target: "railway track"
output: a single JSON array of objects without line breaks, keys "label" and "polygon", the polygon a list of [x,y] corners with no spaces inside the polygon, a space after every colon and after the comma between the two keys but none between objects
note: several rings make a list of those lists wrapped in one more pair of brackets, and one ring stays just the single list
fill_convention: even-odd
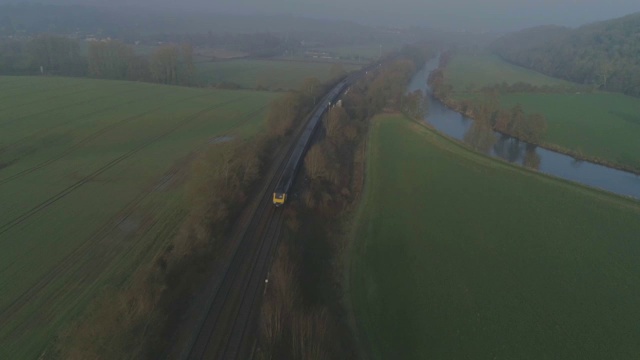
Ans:
[{"label": "railway track", "polygon": [[309,139],[329,104],[342,94],[346,87],[354,82],[369,69],[379,65],[373,64],[348,77],[329,91],[314,109],[306,121],[297,129],[295,138],[284,153],[278,156],[271,171],[267,176],[268,182],[261,190],[258,196],[259,202],[252,204],[246,212],[247,226],[241,231],[237,232],[234,243],[235,248],[230,251],[228,263],[222,268],[217,269],[222,276],[208,285],[208,299],[199,302],[200,308],[205,308],[205,314],[199,313],[194,325],[195,333],[167,355],[169,359],[250,359],[253,355],[257,330],[256,321],[258,317],[261,298],[270,264],[277,247],[279,233],[283,222],[283,210],[272,205],[272,195],[282,176],[294,176],[296,171],[292,169],[291,163],[299,163],[305,156],[300,147],[307,148]]},{"label": "railway track", "polygon": [[225,272],[223,279],[212,300],[195,338],[193,343],[180,358],[187,359],[238,359],[243,349],[247,349],[245,336],[249,330],[249,323],[256,308],[256,298],[263,284],[271,256],[276,247],[279,231],[282,221],[282,210],[274,207],[270,202],[270,197],[265,197],[269,202],[262,201],[257,209],[257,216],[253,217],[242,240],[237,249],[231,262]]},{"label": "railway track", "polygon": [[[265,285],[266,276],[273,256],[277,248],[278,238],[283,220],[283,209],[273,206],[272,199],[273,192],[290,160],[293,156],[306,125],[306,121],[296,132],[296,136],[287,149],[274,161],[276,170],[268,175],[268,183],[261,189],[258,202],[251,211],[247,225],[237,237],[237,244],[226,267],[221,273],[221,279],[211,291],[205,305],[205,313],[195,325],[195,333],[178,353],[169,354],[169,358],[185,359],[243,359],[250,358],[254,343],[256,327],[255,322],[257,318],[261,296]],[[326,106],[323,99],[313,110],[309,120]]]},{"label": "railway track", "polygon": [[207,303],[206,315],[202,316],[193,337],[178,355],[177,359],[234,359],[238,357],[246,340],[245,336],[250,326],[249,322],[256,308],[256,297],[264,282],[270,258],[275,250],[282,221],[282,209],[274,207],[272,203],[272,193],[295,147],[294,140],[288,150],[276,159],[277,169],[271,173],[267,184],[260,193],[260,200],[251,213],[248,224],[239,236],[239,241],[224,272],[220,281]]}]

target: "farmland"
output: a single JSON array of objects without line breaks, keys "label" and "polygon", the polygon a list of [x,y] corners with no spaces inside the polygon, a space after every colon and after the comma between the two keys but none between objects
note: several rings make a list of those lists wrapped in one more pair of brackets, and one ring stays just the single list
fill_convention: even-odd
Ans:
[{"label": "farmland", "polygon": [[544,114],[548,121],[548,131],[544,141],[549,143],[558,144],[582,154],[607,160],[612,163],[619,164],[640,170],[640,142],[638,138],[640,134],[640,99],[620,94],[608,93],[595,93],[591,94],[509,94],[501,97],[502,104],[506,107],[512,107],[520,103],[526,112],[538,112]]},{"label": "farmland", "polygon": [[[328,63],[297,61],[267,60],[243,60],[224,61],[199,63],[197,67],[198,79],[201,85],[214,85],[225,82],[234,83],[244,88],[260,88],[272,90],[283,90],[298,89],[305,78],[316,77],[321,81],[330,80],[330,70],[334,64]],[[352,65],[342,65],[344,70],[350,71],[356,68]]]},{"label": "farmland", "polygon": [[[636,141],[640,134],[640,99],[621,94],[601,92],[586,93],[574,92],[570,93],[533,93],[503,94],[500,96],[503,107],[512,107],[520,103],[527,113],[541,113],[547,118],[548,130],[543,140],[547,144],[556,145],[587,157],[599,159],[603,162],[622,166],[640,171],[640,142]],[[486,55],[460,55],[454,57],[446,72],[447,82],[454,86],[454,97],[458,99],[476,95],[467,93],[468,89],[473,88],[477,90],[481,87],[503,82],[512,83],[520,81],[538,85],[561,85],[572,86],[571,83],[551,78],[507,63],[494,56]]]},{"label": "farmland", "polygon": [[119,287],[136,268],[147,261],[168,243],[185,214],[183,190],[184,172],[194,151],[221,140],[248,137],[262,130],[265,107],[276,95],[262,92],[207,90],[126,82],[54,78],[0,77],[0,254],[0,359],[38,358],[57,332],[84,310],[85,306],[105,286]]},{"label": "farmland", "polygon": [[483,53],[477,54],[471,54],[463,53],[454,56],[451,62],[448,66],[445,74],[448,83],[452,85],[457,92],[464,91],[470,88],[477,89],[486,86],[504,82],[511,84],[519,82],[524,82],[539,86],[547,85],[551,86],[560,85],[572,86],[572,83],[540,74],[540,73],[507,63],[502,60],[497,56]]},{"label": "farmland", "polygon": [[535,359],[550,358],[573,359],[634,359],[640,351],[639,309],[640,285],[636,280],[640,274],[640,246],[637,235],[640,231],[640,203],[632,201],[539,174],[479,155],[419,125],[398,116],[389,115],[375,119],[371,129],[366,190],[356,223],[349,277],[349,291],[364,346],[371,347],[373,358],[425,359]]}]

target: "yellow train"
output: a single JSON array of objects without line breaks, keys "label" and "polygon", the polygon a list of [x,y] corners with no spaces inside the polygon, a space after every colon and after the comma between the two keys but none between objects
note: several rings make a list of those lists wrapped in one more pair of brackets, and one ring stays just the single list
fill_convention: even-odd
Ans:
[{"label": "yellow train", "polygon": [[294,179],[300,165],[303,161],[303,156],[310,144],[313,135],[316,129],[319,125],[323,116],[334,103],[339,102],[338,106],[342,105],[340,97],[347,87],[369,70],[379,65],[379,63],[375,63],[363,69],[350,75],[339,83],[327,94],[321,100],[310,119],[306,125],[296,144],[280,179],[273,194],[273,205],[278,206],[283,205],[287,199],[287,194],[290,190],[293,184]]},{"label": "yellow train", "polygon": [[285,203],[286,199],[286,193],[280,192],[274,192],[273,197],[273,203],[275,206],[279,206]]}]

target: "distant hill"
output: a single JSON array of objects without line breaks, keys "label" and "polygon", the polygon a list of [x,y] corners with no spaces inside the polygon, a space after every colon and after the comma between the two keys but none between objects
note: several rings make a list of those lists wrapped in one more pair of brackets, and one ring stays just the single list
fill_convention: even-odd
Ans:
[{"label": "distant hill", "polygon": [[47,32],[60,34],[87,33],[121,38],[125,37],[130,38],[160,34],[219,33],[249,33],[266,32],[312,40],[331,38],[347,40],[354,39],[359,40],[386,36],[384,31],[346,21],[334,21],[305,18],[287,15],[238,15],[147,7],[149,8],[127,6],[59,5],[40,3],[25,3],[4,4],[0,1],[0,36],[6,36]]},{"label": "distant hill", "polygon": [[492,46],[493,51],[507,61],[553,76],[584,84],[590,84],[609,91],[622,92],[629,95],[640,96],[640,12],[620,18],[591,24],[574,29],[556,26],[537,27],[509,34],[495,41]]},{"label": "distant hill", "polygon": [[123,24],[125,17],[121,16],[112,11],[108,11],[104,9],[75,5],[64,6],[33,3],[22,3],[18,4],[8,4],[0,5],[0,35],[10,36],[49,32],[61,34],[68,34],[80,31],[93,33],[112,32]]}]

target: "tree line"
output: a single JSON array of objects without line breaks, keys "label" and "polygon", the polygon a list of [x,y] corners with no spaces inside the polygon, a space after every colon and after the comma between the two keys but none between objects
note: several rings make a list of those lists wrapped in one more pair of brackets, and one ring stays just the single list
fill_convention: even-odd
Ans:
[{"label": "tree line", "polygon": [[370,71],[359,81],[352,85],[343,97],[342,105],[332,107],[323,118],[324,138],[311,147],[305,158],[305,173],[310,182],[309,188],[304,197],[308,208],[325,209],[332,213],[336,208],[341,209],[353,199],[349,190],[353,180],[350,176],[353,172],[353,157],[367,133],[369,120],[379,113],[387,111],[404,113],[411,118],[422,119],[426,113],[426,101],[421,91],[406,92],[407,85],[417,70],[431,54],[423,47],[412,47],[408,46],[382,64],[378,69]]},{"label": "tree line", "polygon": [[518,104],[509,109],[504,109],[500,107],[499,100],[493,95],[489,95],[480,100],[464,100],[457,103],[457,110],[465,114],[474,119],[475,124],[480,124],[480,127],[485,127],[533,144],[540,144],[547,129],[547,125],[545,117],[539,113],[526,114],[522,106]]},{"label": "tree line", "polygon": [[621,18],[588,25],[573,29],[555,26],[537,27],[506,35],[492,45],[494,52],[509,62],[532,69],[548,75],[609,91],[620,92],[634,96],[640,96],[640,39],[637,35],[640,24],[640,13]]},{"label": "tree line", "polygon": [[0,39],[0,75],[34,75],[38,74],[72,76],[87,76],[104,79],[141,81],[180,85],[189,85],[193,83],[195,72],[193,47],[189,44],[170,44],[159,47],[149,56],[136,54],[132,46],[117,40],[95,41],[88,42],[87,56],[82,54],[79,40],[55,35],[43,34],[30,39]]},{"label": "tree line", "polygon": [[285,37],[272,33],[214,33],[210,31],[206,33],[172,34],[156,34],[148,36],[144,41],[150,43],[166,42],[171,43],[190,43],[197,47],[220,48],[242,52],[252,57],[272,57],[288,52],[292,53],[302,48],[300,40],[289,37]]},{"label": "tree line", "polygon": [[357,147],[363,141],[368,129],[368,121],[375,115],[383,111],[401,112],[414,119],[422,119],[428,110],[422,91],[406,92],[407,85],[419,67],[424,64],[428,55],[423,48],[405,47],[395,58],[383,63],[379,69],[370,72],[361,80],[351,86],[347,94],[343,96],[342,106],[332,106],[323,119],[324,138],[310,148],[304,160],[306,175],[309,180],[309,191],[305,192],[304,199],[308,208],[326,210],[332,213],[336,208],[340,209],[353,199],[349,190],[352,180],[349,175],[353,170],[353,157]]},{"label": "tree line", "polygon": [[[545,116],[537,113],[531,114],[525,114],[523,107],[519,104],[510,109],[503,109],[500,104],[500,93],[513,91],[517,89],[540,89],[533,85],[522,85],[522,84],[506,86],[499,84],[492,86],[485,87],[482,96],[469,99],[457,100],[452,97],[454,90],[453,86],[445,81],[445,70],[453,55],[450,51],[442,54],[439,67],[431,73],[428,79],[433,95],[449,107],[475,120],[474,129],[477,135],[484,129],[491,129],[537,145],[542,142],[547,129],[547,124]],[[491,139],[487,137],[482,141],[483,145],[477,146],[478,150],[488,149],[487,142]],[[479,136],[469,135],[474,140]]]},{"label": "tree line", "polygon": [[27,40],[0,38],[0,74],[7,75],[48,74],[78,76],[82,76],[86,74],[87,63],[85,58],[81,55],[79,42],[65,37],[46,35],[40,35]]}]

